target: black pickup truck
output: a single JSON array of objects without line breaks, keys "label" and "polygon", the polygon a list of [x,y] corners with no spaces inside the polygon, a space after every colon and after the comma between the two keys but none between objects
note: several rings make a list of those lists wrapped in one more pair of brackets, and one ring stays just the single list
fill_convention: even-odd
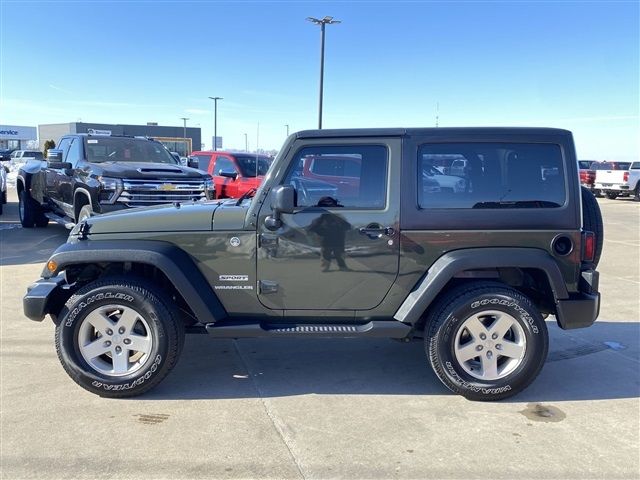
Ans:
[{"label": "black pickup truck", "polygon": [[129,207],[147,206],[167,203],[204,200],[214,198],[214,184],[211,176],[201,171],[180,165],[165,147],[159,142],[147,137],[111,136],[84,134],[75,134],[62,137],[57,148],[48,150],[46,161],[37,160],[29,161],[20,169],[17,180],[17,191],[19,199],[19,213],[22,226],[26,228],[45,227],[51,219],[70,227],[95,213],[104,213]]}]

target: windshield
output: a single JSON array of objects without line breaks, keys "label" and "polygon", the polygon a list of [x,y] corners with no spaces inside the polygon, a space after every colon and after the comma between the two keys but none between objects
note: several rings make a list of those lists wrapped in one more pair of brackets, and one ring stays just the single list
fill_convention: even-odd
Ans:
[{"label": "windshield", "polygon": [[443,175],[441,171],[431,165],[425,164],[423,167],[423,174],[430,176],[439,175]]},{"label": "windshield", "polygon": [[157,142],[142,139],[115,137],[107,137],[103,138],[86,138],[85,143],[87,161],[92,163],[109,162],[143,162],[177,164],[177,160],[169,153],[163,145]]},{"label": "windshield", "polygon": [[[260,176],[266,175],[270,165],[270,158],[265,156],[236,155],[235,157],[243,177],[253,177]],[[256,157],[258,162],[256,173]]]}]

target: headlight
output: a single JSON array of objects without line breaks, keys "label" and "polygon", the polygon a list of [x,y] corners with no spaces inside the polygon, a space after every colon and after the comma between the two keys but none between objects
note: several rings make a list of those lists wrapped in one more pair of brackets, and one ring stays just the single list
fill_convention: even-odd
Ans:
[{"label": "headlight", "polygon": [[97,177],[100,182],[101,186],[99,197],[100,203],[114,204],[123,189],[123,183],[121,179],[112,178],[108,177]]},{"label": "headlight", "polygon": [[204,181],[204,186],[206,198],[210,200],[215,198],[214,197],[215,191],[215,186],[213,178],[211,176],[207,176],[205,180]]}]

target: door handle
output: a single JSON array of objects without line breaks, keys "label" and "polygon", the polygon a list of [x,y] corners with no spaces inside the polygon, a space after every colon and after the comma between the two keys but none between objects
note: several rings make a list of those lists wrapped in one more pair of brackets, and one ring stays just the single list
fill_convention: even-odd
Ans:
[{"label": "door handle", "polygon": [[395,231],[393,227],[388,227],[374,226],[370,225],[370,226],[360,228],[359,231],[360,234],[368,236],[371,239],[378,239],[385,235],[390,237],[394,235]]}]

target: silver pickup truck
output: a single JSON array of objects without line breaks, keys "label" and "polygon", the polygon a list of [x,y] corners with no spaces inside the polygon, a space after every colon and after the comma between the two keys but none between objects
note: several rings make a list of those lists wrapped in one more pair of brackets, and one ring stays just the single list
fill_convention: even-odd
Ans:
[{"label": "silver pickup truck", "polygon": [[619,196],[633,196],[636,201],[640,201],[640,162],[603,162],[597,166],[594,189],[599,190],[610,199],[615,199]]}]

